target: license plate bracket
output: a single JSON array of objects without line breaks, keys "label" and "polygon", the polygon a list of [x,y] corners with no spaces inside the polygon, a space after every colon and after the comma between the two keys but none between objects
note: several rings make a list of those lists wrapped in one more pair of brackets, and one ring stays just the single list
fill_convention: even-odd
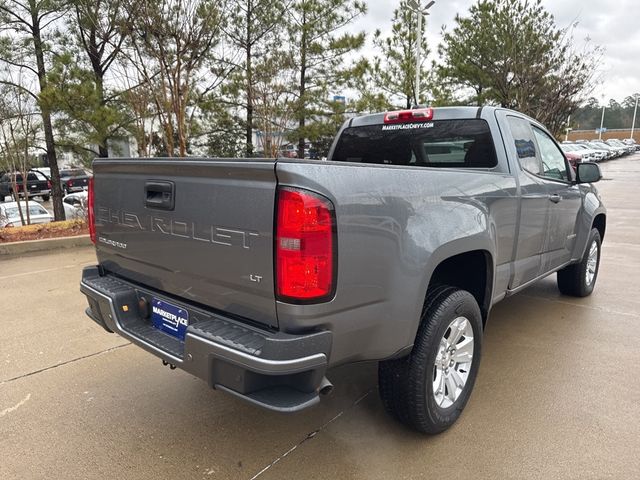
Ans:
[{"label": "license plate bracket", "polygon": [[176,305],[154,297],[152,300],[152,311],[151,318],[154,327],[161,331],[179,339],[184,342],[187,328],[189,324],[189,315],[187,310]]}]

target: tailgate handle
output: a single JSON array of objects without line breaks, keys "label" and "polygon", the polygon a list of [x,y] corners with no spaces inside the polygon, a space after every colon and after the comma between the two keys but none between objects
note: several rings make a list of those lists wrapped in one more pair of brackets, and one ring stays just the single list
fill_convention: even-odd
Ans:
[{"label": "tailgate handle", "polygon": [[167,210],[173,210],[175,205],[174,196],[175,185],[174,182],[149,180],[145,182],[145,206],[156,209]]}]

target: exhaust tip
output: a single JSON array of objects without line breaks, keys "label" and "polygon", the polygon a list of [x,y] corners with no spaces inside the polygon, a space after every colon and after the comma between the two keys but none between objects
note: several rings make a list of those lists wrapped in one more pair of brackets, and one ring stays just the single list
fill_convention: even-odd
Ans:
[{"label": "exhaust tip", "polygon": [[331,394],[334,388],[333,384],[325,377],[323,377],[323,378],[318,389],[319,394],[323,396],[325,396]]}]

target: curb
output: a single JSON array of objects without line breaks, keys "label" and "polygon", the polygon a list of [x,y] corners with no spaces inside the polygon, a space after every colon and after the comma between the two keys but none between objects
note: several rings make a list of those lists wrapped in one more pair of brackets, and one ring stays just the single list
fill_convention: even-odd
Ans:
[{"label": "curb", "polygon": [[48,239],[23,241],[6,243],[0,243],[0,259],[9,256],[18,256],[31,253],[80,247],[87,247],[92,245],[89,235],[77,235],[79,236],[54,238]]}]

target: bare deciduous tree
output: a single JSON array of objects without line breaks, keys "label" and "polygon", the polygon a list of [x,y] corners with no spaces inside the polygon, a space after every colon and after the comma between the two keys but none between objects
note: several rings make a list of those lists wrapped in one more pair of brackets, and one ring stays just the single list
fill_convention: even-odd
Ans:
[{"label": "bare deciduous tree", "polygon": [[138,19],[134,26],[128,55],[132,65],[137,69],[152,93],[159,120],[163,130],[166,152],[171,157],[177,151],[180,156],[186,156],[189,133],[190,108],[194,107],[194,99],[199,95],[198,86],[204,90],[218,88],[220,80],[215,68],[211,68],[214,49],[219,40],[221,25],[220,13],[224,8],[224,4],[210,0],[147,0],[127,2],[127,8],[130,15]]},{"label": "bare deciduous tree", "polygon": [[0,0],[0,23],[5,31],[10,32],[11,38],[4,37],[0,43],[0,64],[4,64],[5,73],[17,69],[22,73],[33,75],[37,80],[39,90],[37,94],[23,84],[16,84],[5,76],[0,76],[0,84],[9,85],[31,96],[38,104],[41,116],[48,161],[51,172],[54,216],[56,220],[64,220],[65,216],[62,201],[62,193],[54,137],[51,107],[41,100],[39,92],[46,91],[48,83],[47,75],[48,71],[47,55],[49,51],[45,40],[45,31],[66,14],[66,4],[58,0]]},{"label": "bare deciduous tree", "polygon": [[[18,210],[21,221],[24,226],[30,224],[28,185],[29,170],[34,159],[33,146],[37,144],[41,127],[40,114],[35,101],[32,96],[27,93],[22,89],[4,85],[0,90],[0,154],[3,164],[10,172],[19,174],[22,178],[20,185],[16,174],[11,176],[13,199],[21,206]],[[24,195],[24,203],[20,199],[21,190]],[[20,85],[21,81],[17,79],[16,84]],[[10,77],[13,81],[15,77]]]}]

